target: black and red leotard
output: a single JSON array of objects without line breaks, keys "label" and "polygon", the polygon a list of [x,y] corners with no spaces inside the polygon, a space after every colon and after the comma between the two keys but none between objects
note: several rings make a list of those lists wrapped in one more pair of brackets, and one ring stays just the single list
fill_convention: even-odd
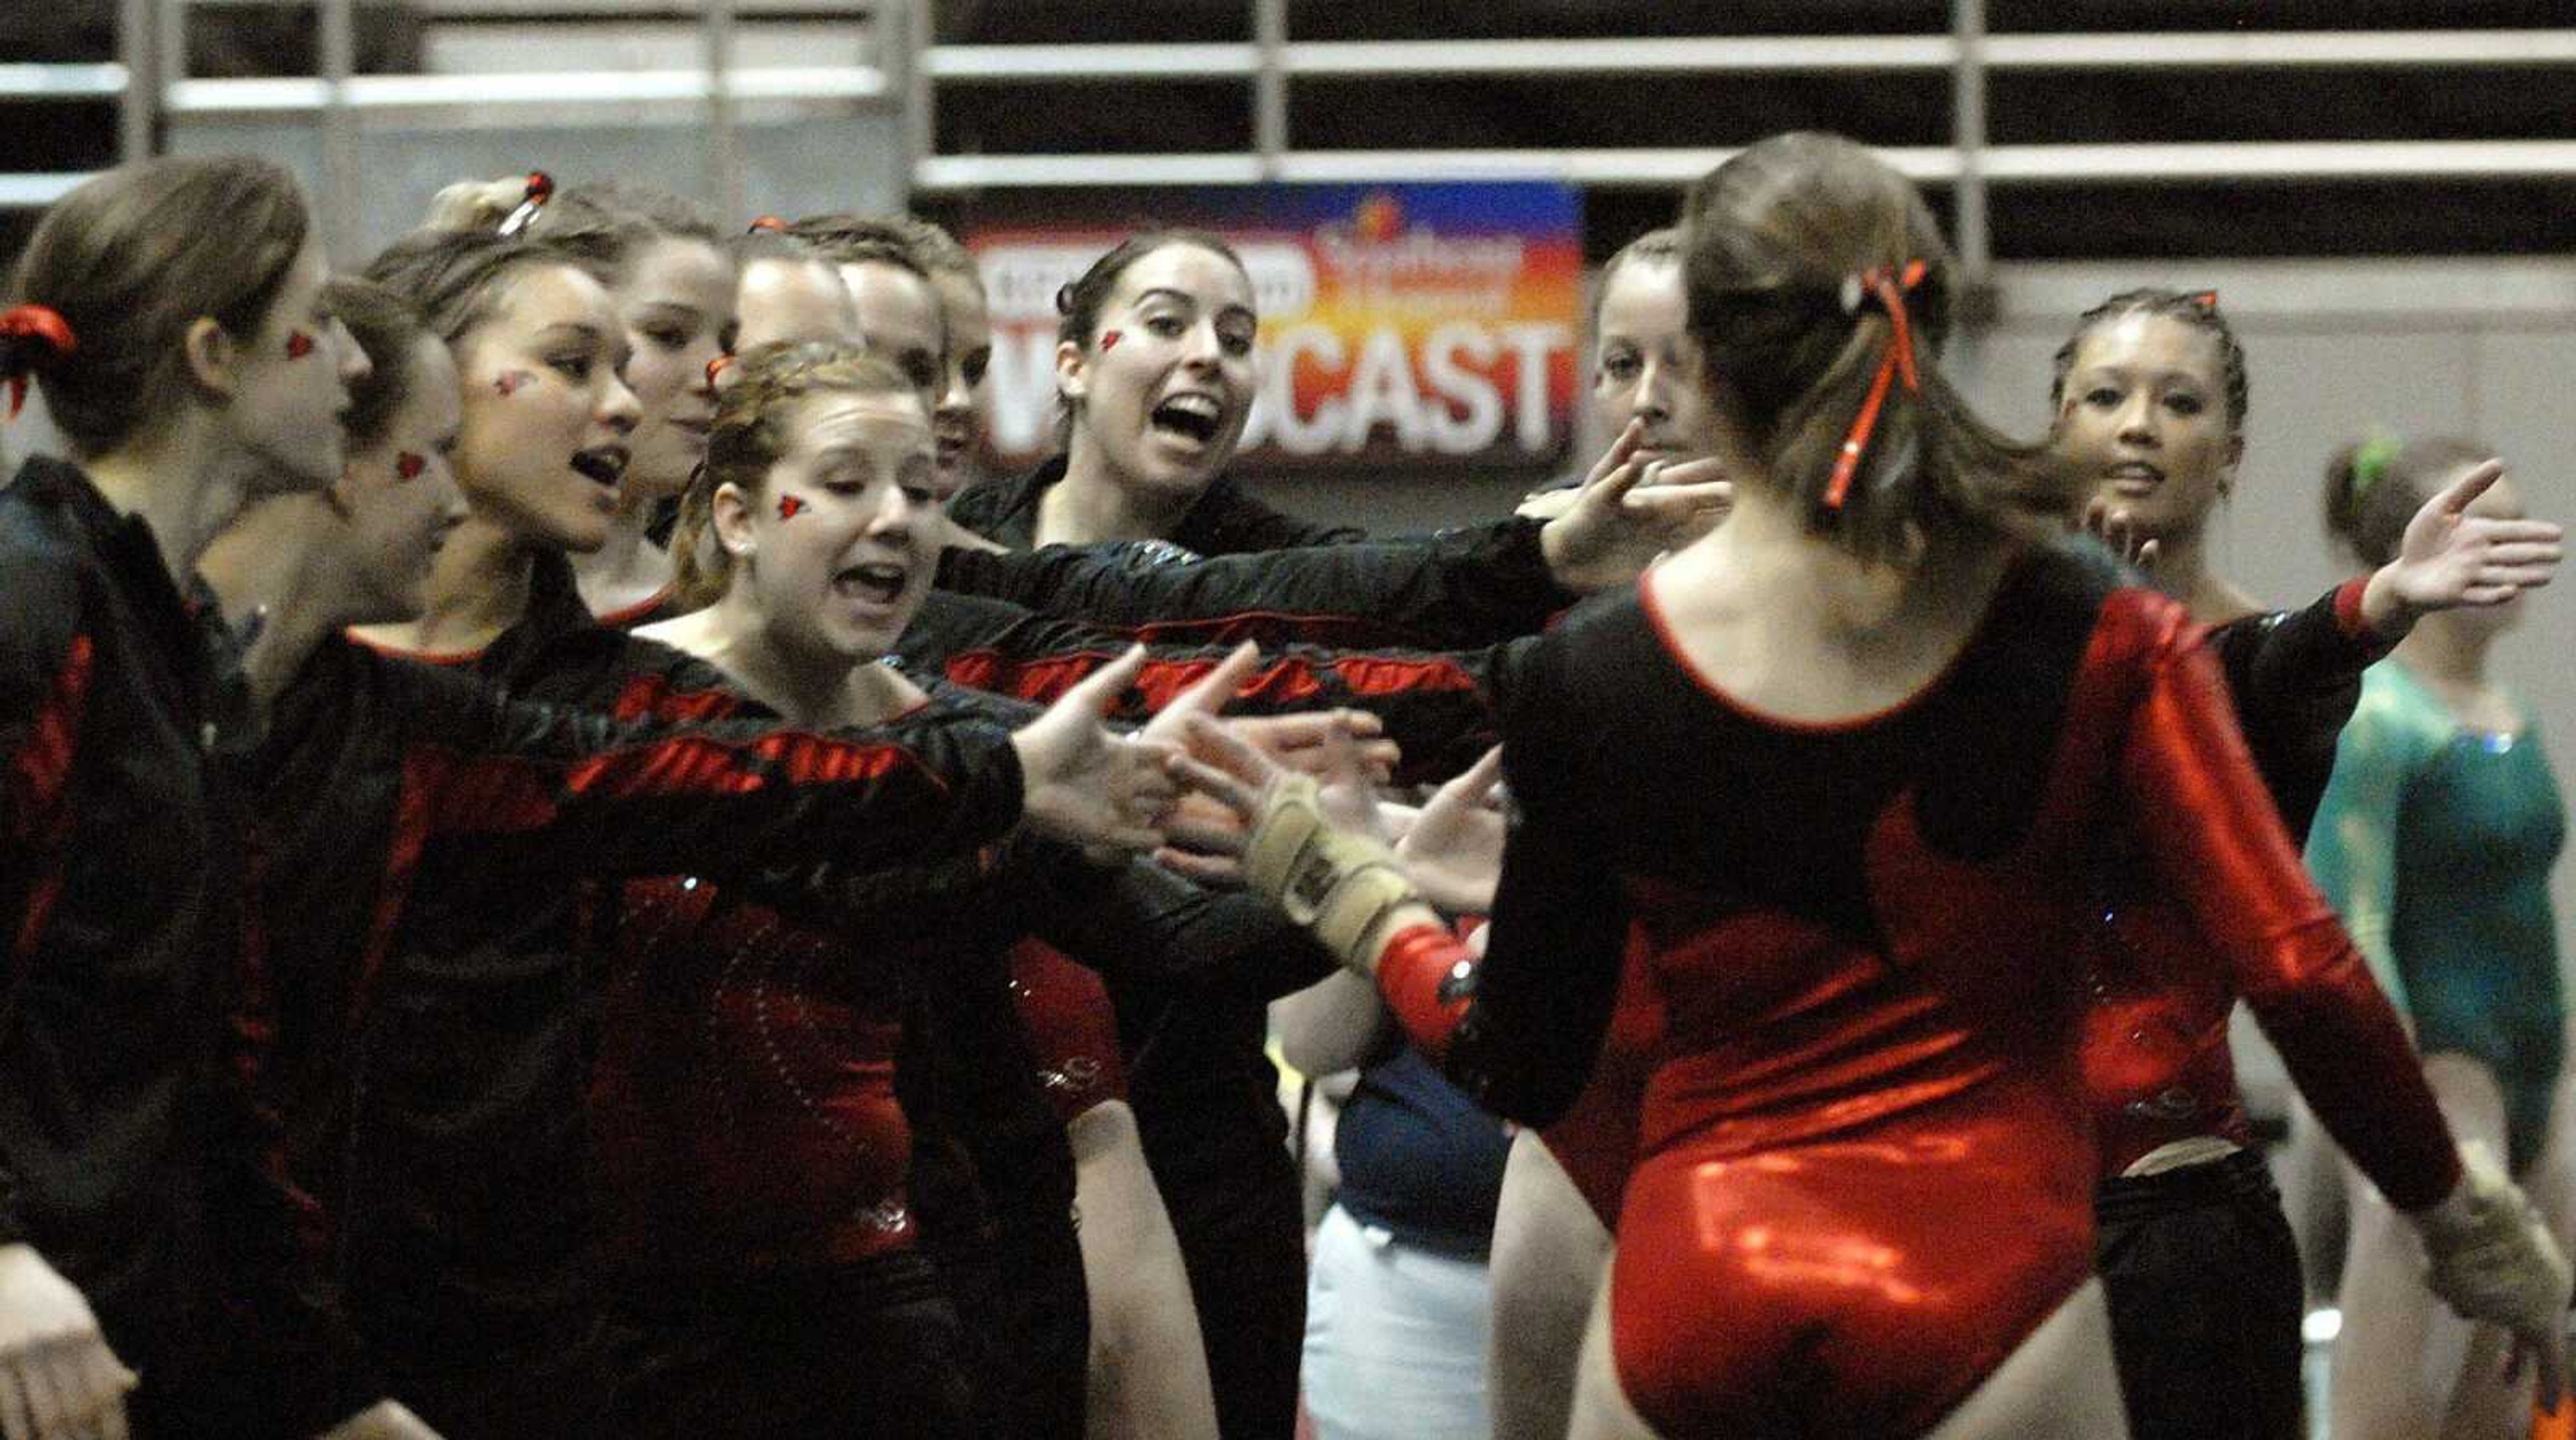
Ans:
[{"label": "black and red leotard", "polygon": [[1612,1013],[1628,921],[1640,937],[1670,1031],[1646,1099],[1612,1282],[1613,1355],[1630,1400],[1668,1434],[1920,1434],[1957,1403],[2090,1275],[2093,1148],[2073,1065],[2079,943],[2104,829],[2133,825],[2243,979],[2305,1090],[2342,1099],[2345,1146],[2401,1207],[2432,1204],[2457,1180],[2450,1139],[2392,1013],[2304,875],[2253,774],[2197,635],[2174,606],[2052,549],[2017,562],[1976,633],[1941,678],[1891,711],[1842,724],[1787,724],[1744,709],[1690,668],[1664,629],[1652,587],[1584,607],[1533,648],[1504,701],[1507,774],[1522,812],[1507,846],[1491,950],[1480,966],[1431,926],[1393,935],[1380,953],[1380,988],[1410,1033],[1489,1109],[1544,1125],[1581,1089]]},{"label": "black and red leotard", "polygon": [[[2083,1074],[2097,1104],[2097,1134],[2104,1176],[2117,1175],[2158,1146],[2203,1134],[2249,1142],[2226,1033],[2238,986],[2191,924],[2189,908],[2173,897],[2148,894],[2159,878],[2133,856],[2131,865],[2100,871],[2100,922],[2087,939],[2086,971],[2094,997],[2085,1019]],[[2216,627],[2207,635],[2259,772],[2291,835],[2303,836],[2332,770],[2336,737],[2358,698],[2361,672],[2388,648],[2360,619],[2363,582],[2357,578],[2300,611],[2254,614]],[[1665,1030],[1641,950],[1632,942],[1600,1060],[1574,1107],[1542,1136],[1604,1225],[1615,1229],[1636,1140],[1636,1112]]]}]

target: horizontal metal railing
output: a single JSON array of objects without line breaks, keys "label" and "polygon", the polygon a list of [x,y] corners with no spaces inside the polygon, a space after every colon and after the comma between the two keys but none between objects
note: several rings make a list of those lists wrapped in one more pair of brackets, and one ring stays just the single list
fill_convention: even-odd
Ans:
[{"label": "horizontal metal railing", "polygon": [[[149,72],[143,61],[150,40],[149,0],[119,0],[116,13],[120,59],[114,63],[0,63],[0,101],[39,104],[109,100],[119,103],[118,154],[129,161],[150,153],[153,130],[152,88],[142,80]],[[47,205],[88,177],[81,173],[35,172],[0,172],[0,208],[33,208]]]},{"label": "horizontal metal railing", "polygon": [[64,100],[122,98],[130,82],[132,75],[124,64],[112,63],[64,63],[56,64],[14,63],[0,64],[0,100]]},{"label": "horizontal metal railing", "polygon": [[[515,72],[467,74],[358,75],[348,78],[337,103],[351,110],[370,111],[525,105],[577,105],[650,102],[705,103],[715,94],[718,80],[709,69]],[[172,82],[163,99],[170,114],[276,114],[325,111],[333,108],[332,82],[317,76],[229,79],[189,79]],[[721,77],[725,93],[737,100],[883,100],[892,93],[892,80],[882,68],[868,66],[735,69]]]},{"label": "horizontal metal railing", "polygon": [[[1965,49],[1954,34],[1888,36],[1288,42],[1279,52],[1278,68],[1289,78],[1356,77],[1390,78],[1572,76],[1611,74],[1873,72],[1938,71],[1962,63]],[[2002,34],[1983,39],[1983,63],[1988,70],[2106,69],[2110,70],[2401,67],[2418,69],[2513,65],[2576,66],[2576,29],[2530,30],[2220,33]],[[1252,78],[1264,68],[1264,49],[1256,43],[1109,44],[931,46],[921,61],[937,81],[967,83]]]},{"label": "horizontal metal railing", "polygon": [[[354,74],[351,54],[356,0],[313,0],[321,43],[318,76],[196,79],[163,64],[154,88],[163,113],[180,121],[310,116],[321,137],[323,191],[317,198],[327,234],[354,234],[358,125],[367,117],[393,116],[434,125],[441,114],[485,120],[497,109],[616,118],[631,106],[683,106],[698,109],[705,123],[712,203],[724,214],[739,211],[743,185],[739,106],[757,103],[797,102],[893,109],[908,93],[901,63],[915,51],[903,38],[903,6],[878,4],[870,10],[880,27],[881,64],[740,67],[733,63],[737,0],[676,0],[700,22],[702,64],[690,68],[377,75]],[[160,54],[184,54],[187,11],[211,0],[124,0],[157,8]],[[498,4],[458,4],[440,11],[518,18],[526,12]],[[575,7],[584,21],[616,17],[610,0],[584,0]],[[787,14],[819,10],[821,0],[789,0]]]},{"label": "horizontal metal railing", "polygon": [[[924,45],[910,63],[913,184],[924,191],[1060,186],[1249,184],[1264,181],[1372,182],[1517,176],[1558,178],[1592,187],[1667,187],[1697,178],[1730,152],[1703,148],[1646,148],[1302,150],[1293,143],[1287,93],[1294,81],[1859,73],[1952,75],[1951,145],[1883,151],[1907,175],[1957,192],[1962,255],[1981,272],[1988,249],[1985,192],[1990,185],[2546,178],[2576,175],[2576,141],[2514,139],[2421,141],[2305,140],[2286,142],[1991,145],[1985,131],[1985,81],[1994,73],[2513,68],[2576,68],[2576,28],[2316,32],[1988,33],[1982,0],[1954,0],[1947,33],[1845,36],[1299,41],[1287,34],[1285,0],[1250,0],[1252,40],[1239,43]],[[932,87],[1207,81],[1248,81],[1254,147],[1221,153],[940,154]],[[917,18],[927,22],[928,0],[912,0]]]},{"label": "horizontal metal railing", "polygon": [[[1542,150],[1448,149],[1290,151],[1268,164],[1252,153],[935,156],[917,166],[916,183],[929,191],[992,188],[1243,184],[1265,180],[1353,183],[1490,178],[1550,178],[1603,187],[1680,185],[1696,179],[1734,152],[1726,149],[1610,149]],[[1987,146],[1978,151],[1985,179],[2010,183],[2277,181],[2380,179],[2516,179],[2576,176],[2576,141],[2509,140],[2404,142],[2357,141]],[[1878,152],[1912,180],[1953,184],[1964,172],[1963,152],[1947,147],[1890,147]]]},{"label": "horizontal metal railing", "polygon": [[[313,116],[329,151],[347,161],[358,116],[521,107],[695,106],[705,114],[719,195],[739,191],[738,105],[774,101],[901,107],[913,188],[931,192],[1031,186],[1236,185],[1272,180],[1361,182],[1543,175],[1593,187],[1670,186],[1699,176],[1729,152],[1702,148],[1305,150],[1295,145],[1285,100],[1293,82],[1707,74],[1950,73],[1954,88],[1951,144],[1885,151],[1910,177],[1954,188],[1977,211],[1989,184],[2549,178],[2576,175],[2576,140],[2494,139],[1991,145],[1984,134],[1984,80],[1995,73],[2365,69],[2576,68],[2576,29],[2086,34],[1987,33],[1981,0],[1954,0],[1950,31],[1900,35],[1370,41],[1297,40],[1287,33],[1286,0],[1248,0],[1253,40],[1217,43],[946,45],[931,43],[933,0],[882,0],[868,8],[881,40],[874,65],[742,68],[730,62],[735,0],[672,0],[702,18],[706,63],[698,68],[456,75],[351,75],[346,51],[356,0],[314,0],[325,41],[323,75],[274,79],[188,79],[176,69],[190,0],[120,0],[121,64],[0,66],[0,100],[123,100],[125,154],[148,153],[153,117]],[[1127,154],[940,154],[935,88],[1208,80],[1248,82],[1255,144],[1242,152]],[[0,173],[0,205],[42,204],[81,177]],[[441,13],[518,14],[525,0],[440,0]],[[576,0],[583,16],[612,15],[617,0]],[[799,10],[835,0],[777,0]]]}]

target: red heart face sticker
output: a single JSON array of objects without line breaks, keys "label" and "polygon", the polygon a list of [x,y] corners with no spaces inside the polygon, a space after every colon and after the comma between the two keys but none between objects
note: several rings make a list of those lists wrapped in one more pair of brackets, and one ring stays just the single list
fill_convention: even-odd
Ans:
[{"label": "red heart face sticker", "polygon": [[719,354],[708,361],[705,370],[707,381],[711,386],[719,383],[719,377],[736,361],[732,354]]},{"label": "red heart face sticker", "polygon": [[800,497],[792,495],[780,496],[777,505],[778,515],[782,521],[791,520],[801,513],[806,507],[805,501]]},{"label": "red heart face sticker", "polygon": [[505,398],[510,396],[529,383],[533,378],[528,372],[514,370],[502,374],[495,379],[494,388],[497,394]]},{"label": "red heart face sticker", "polygon": [[1123,332],[1112,330],[1104,333],[1099,342],[1098,349],[1104,353],[1114,348],[1123,337]]},{"label": "red heart face sticker", "polygon": [[286,342],[285,353],[290,360],[297,360],[309,356],[316,347],[316,341],[312,336],[300,330],[291,330]]},{"label": "red heart face sticker", "polygon": [[398,479],[405,481],[417,479],[425,470],[425,457],[414,452],[404,451],[398,453],[395,469]]}]

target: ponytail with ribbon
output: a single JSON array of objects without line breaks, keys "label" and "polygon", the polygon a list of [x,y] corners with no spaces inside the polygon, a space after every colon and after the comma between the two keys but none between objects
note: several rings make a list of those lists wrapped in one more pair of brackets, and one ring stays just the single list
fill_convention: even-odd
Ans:
[{"label": "ponytail with ribbon", "polygon": [[14,420],[22,410],[29,378],[49,360],[73,354],[79,346],[72,328],[60,313],[44,305],[25,303],[0,313],[0,378],[5,378],[9,396],[7,418]]},{"label": "ponytail with ribbon", "polygon": [[1872,267],[1846,279],[1842,295],[1845,312],[1855,314],[1873,301],[1884,309],[1890,321],[1890,336],[1868,392],[1842,444],[1821,501],[1828,509],[1841,510],[1858,466],[1870,442],[1892,383],[1900,378],[1909,394],[1922,391],[1905,295],[1921,284],[1927,272],[1926,262],[1914,258],[1901,266]]}]

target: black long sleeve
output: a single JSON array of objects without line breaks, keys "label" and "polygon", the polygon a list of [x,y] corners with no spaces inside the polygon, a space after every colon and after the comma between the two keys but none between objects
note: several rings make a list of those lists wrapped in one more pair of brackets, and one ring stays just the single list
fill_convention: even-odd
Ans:
[{"label": "black long sleeve", "polygon": [[1277,637],[1344,646],[1390,644],[1439,649],[1468,649],[1534,633],[1577,598],[1556,584],[1540,548],[1541,522],[1515,517],[1413,540],[1334,545],[1219,556],[1143,570],[1078,546],[1005,554],[951,550],[943,553],[939,574],[941,588],[1006,600],[1046,614],[1125,631],[1259,620]]},{"label": "black long sleeve", "polygon": [[2214,628],[2210,639],[2257,767],[2291,835],[2305,837],[2333,771],[2340,733],[2358,704],[2363,672],[2389,652],[2389,644],[2370,632],[2359,619],[2359,600],[2364,581],[2356,578],[2299,610],[2251,616]]}]

